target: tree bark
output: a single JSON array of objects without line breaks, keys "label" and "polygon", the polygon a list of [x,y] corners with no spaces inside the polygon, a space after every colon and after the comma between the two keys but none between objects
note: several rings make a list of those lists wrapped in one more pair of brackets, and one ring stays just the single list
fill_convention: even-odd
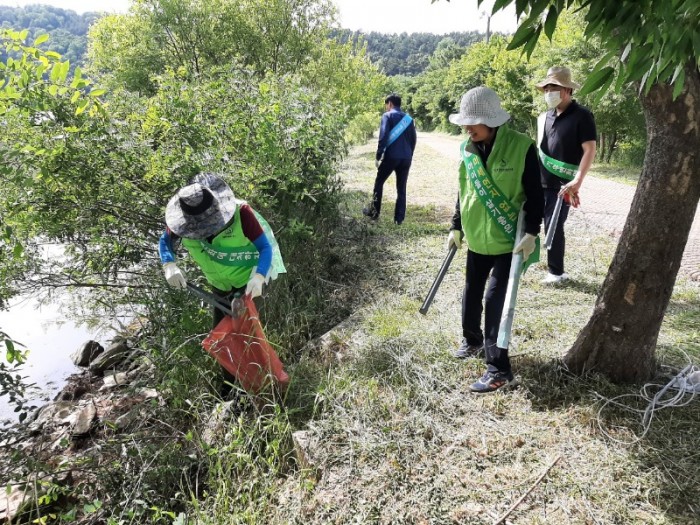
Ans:
[{"label": "tree bark", "polygon": [[605,160],[608,165],[611,161],[611,158],[617,143],[617,132],[613,131],[611,137],[608,141],[607,149],[606,154]]},{"label": "tree bark", "polygon": [[700,75],[696,66],[689,64],[686,68],[686,81],[682,92],[676,100],[672,100],[672,85],[655,85],[641,100],[647,126],[647,149],[641,176],[626,223],[606,278],[600,291],[591,317],[564,358],[565,364],[574,372],[598,371],[617,383],[639,382],[648,379],[656,369],[655,350],[661,325],[674,285],[700,196]]}]

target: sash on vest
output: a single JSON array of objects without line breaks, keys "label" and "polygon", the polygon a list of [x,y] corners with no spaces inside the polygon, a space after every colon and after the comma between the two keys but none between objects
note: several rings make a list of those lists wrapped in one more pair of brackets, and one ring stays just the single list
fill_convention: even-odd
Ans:
[{"label": "sash on vest", "polygon": [[413,120],[411,116],[407,114],[405,114],[401,121],[390,131],[387,141],[386,150],[393,142],[397,140],[402,133],[407,129]]},{"label": "sash on vest", "polygon": [[542,151],[541,146],[545,131],[546,113],[542,113],[538,118],[537,123],[538,149],[539,156],[543,165],[548,172],[567,181],[570,181],[574,179],[579,166],[554,159],[554,158],[547,155]]},{"label": "sash on vest", "polygon": [[570,181],[574,179],[579,166],[563,162],[555,159],[547,155],[539,148],[539,155],[543,165],[547,171],[554,175],[567,181]]},{"label": "sash on vest", "polygon": [[[516,239],[517,224],[519,209],[514,205],[510,201],[498,187],[486,169],[478,154],[469,153],[466,149],[468,142],[464,142],[461,149],[462,157],[468,179],[472,184],[480,201],[488,212],[488,216],[494,221],[508,238],[514,243]],[[523,273],[533,263],[539,261],[540,241],[537,235],[536,240],[536,248],[524,264]]]}]

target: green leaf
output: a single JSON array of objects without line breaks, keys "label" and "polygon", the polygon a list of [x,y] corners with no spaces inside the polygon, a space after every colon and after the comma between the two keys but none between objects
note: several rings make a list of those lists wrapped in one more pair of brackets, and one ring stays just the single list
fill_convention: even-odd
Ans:
[{"label": "green leaf", "polygon": [[598,92],[594,98],[594,105],[598,105],[610,87],[615,77],[614,75],[610,75],[605,82],[600,88]]},{"label": "green leaf", "polygon": [[553,5],[551,5],[544,24],[544,30],[545,34],[551,43],[552,37],[557,25],[557,21],[559,13],[556,7]]},{"label": "green leaf", "polygon": [[536,35],[536,29],[523,23],[516,31],[506,49],[509,50],[513,50],[518,48],[522,46],[532,38]]},{"label": "green leaf", "polygon": [[494,14],[508,5],[513,1],[511,0],[496,0],[493,5],[492,14]]},{"label": "green leaf", "polygon": [[77,109],[76,107],[75,115],[79,115],[81,114],[87,109],[89,100],[85,99],[84,99],[79,102]]},{"label": "green leaf", "polygon": [[682,68],[678,74],[674,82],[674,87],[672,97],[673,101],[679,96],[683,88],[685,80],[685,70]]},{"label": "green leaf", "polygon": [[36,47],[50,39],[48,34],[42,34],[36,38],[33,44],[34,47]]},{"label": "green leaf", "polygon": [[615,70],[610,66],[604,67],[594,74],[589,75],[579,92],[580,97],[581,96],[588,94],[602,87],[612,76]]},{"label": "green leaf", "polygon": [[104,94],[107,91],[104,89],[97,89],[90,92],[90,97],[98,97]]}]

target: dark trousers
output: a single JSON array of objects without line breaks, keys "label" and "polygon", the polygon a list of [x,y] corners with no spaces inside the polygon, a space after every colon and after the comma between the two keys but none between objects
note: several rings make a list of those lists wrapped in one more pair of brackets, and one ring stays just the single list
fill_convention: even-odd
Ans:
[{"label": "dark trousers", "polygon": [[[564,224],[567,219],[569,213],[570,205],[563,202],[557,222],[551,249],[547,250],[548,268],[550,273],[557,275],[562,275],[564,271],[565,236],[564,229]],[[551,220],[554,212],[559,190],[544,188],[545,205],[544,216],[545,232],[549,231]]]},{"label": "dark trousers", "polygon": [[[508,283],[512,254],[508,253],[494,256],[478,254],[468,249],[467,255],[466,274],[466,282],[462,299],[462,320],[463,334],[469,345],[480,345],[484,343],[488,371],[510,373],[511,369],[507,349],[497,347],[497,341],[501,317]],[[481,316],[485,306],[484,332],[481,329]],[[484,298],[484,289],[487,293]]]},{"label": "dark trousers", "polygon": [[374,183],[371,211],[374,218],[378,218],[381,212],[381,208],[384,183],[394,171],[396,174],[396,183],[397,197],[394,214],[394,221],[400,223],[404,221],[406,208],[406,189],[408,176],[411,164],[411,159],[385,159],[380,163]]}]

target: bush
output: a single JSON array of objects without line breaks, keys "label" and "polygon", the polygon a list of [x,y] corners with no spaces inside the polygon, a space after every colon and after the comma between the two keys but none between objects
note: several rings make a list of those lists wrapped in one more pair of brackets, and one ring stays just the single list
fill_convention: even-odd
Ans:
[{"label": "bush", "polygon": [[377,131],[379,123],[379,115],[375,112],[366,112],[356,116],[348,125],[345,132],[345,141],[350,145],[360,145],[366,143],[373,135],[375,131]]}]

